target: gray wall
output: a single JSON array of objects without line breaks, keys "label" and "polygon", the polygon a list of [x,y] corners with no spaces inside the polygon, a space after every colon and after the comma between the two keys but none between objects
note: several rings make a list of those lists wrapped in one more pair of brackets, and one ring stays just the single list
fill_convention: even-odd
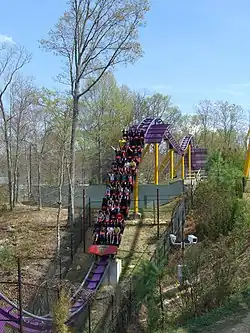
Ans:
[{"label": "gray wall", "polygon": [[[156,192],[158,187],[159,191],[160,204],[164,204],[168,202],[175,197],[180,195],[183,191],[183,181],[179,180],[168,184],[160,185],[149,184],[145,185],[139,185],[139,208],[145,208],[145,201],[148,207],[152,207],[154,199],[156,201]],[[90,200],[92,208],[98,208],[101,206],[102,198],[104,197],[105,189],[106,185],[92,185],[88,187],[77,185],[75,188],[75,204],[76,208],[82,208],[83,202],[83,188],[87,189],[86,190],[86,205]],[[42,188],[42,201],[44,205],[56,206],[58,198],[58,190],[57,186],[53,186],[44,185]],[[64,185],[62,190],[63,196],[63,206],[67,208],[68,202],[68,186]],[[34,200],[37,200],[37,186],[33,186],[33,192]],[[22,198],[25,202],[25,195],[26,194],[22,193]],[[132,199],[131,206],[134,204]]]},{"label": "gray wall", "polygon": [[[145,205],[149,208],[153,206],[153,201],[155,201],[156,203],[157,195],[157,189],[159,189],[159,199],[160,205],[166,204],[174,198],[181,195],[182,194],[184,189],[184,185],[182,180],[177,180],[179,181],[175,181],[168,184],[157,185],[151,184],[140,185],[139,188],[139,209],[146,208]],[[132,208],[133,203],[133,199],[131,205]]]},{"label": "gray wall", "polygon": [[[58,186],[52,185],[43,185],[41,186],[42,198],[42,203],[45,205],[57,205],[58,197]],[[82,207],[83,189],[88,187],[78,185],[76,186],[75,187],[75,200],[76,208],[78,207]],[[68,204],[68,185],[64,185],[62,188],[62,196],[63,198],[62,203],[65,208]],[[36,201],[38,197],[38,187],[36,186],[32,186],[32,190],[33,198]]]}]

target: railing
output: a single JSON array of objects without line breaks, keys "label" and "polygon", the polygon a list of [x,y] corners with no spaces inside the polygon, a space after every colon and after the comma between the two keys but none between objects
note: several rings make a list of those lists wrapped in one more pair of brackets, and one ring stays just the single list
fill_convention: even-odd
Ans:
[{"label": "railing", "polygon": [[[130,276],[120,284],[111,296],[111,294],[105,298],[106,306],[105,315],[94,325],[91,324],[91,318],[89,317],[90,324],[85,327],[84,333],[114,333],[116,332],[125,333],[132,318],[138,311],[138,305],[136,301],[136,289],[138,280],[142,278],[136,274],[136,265],[133,272]],[[162,259],[167,257],[170,251],[169,234],[174,231],[178,232],[185,220],[185,218],[191,207],[190,205],[191,201],[189,196],[184,195],[176,204],[172,212],[171,222],[161,236],[157,243],[157,246],[149,261],[153,262],[157,266],[161,263]]]}]

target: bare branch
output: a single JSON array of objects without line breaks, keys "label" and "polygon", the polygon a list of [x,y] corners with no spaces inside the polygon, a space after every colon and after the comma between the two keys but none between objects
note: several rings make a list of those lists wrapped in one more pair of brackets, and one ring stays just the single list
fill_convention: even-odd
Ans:
[{"label": "bare branch", "polygon": [[2,82],[2,88],[0,88],[0,98],[2,98],[3,94],[6,92],[10,85],[16,73],[21,69],[28,63],[29,63],[31,59],[31,55],[27,52],[25,48],[14,45],[11,45],[5,44],[5,48],[4,46],[0,51],[1,51],[0,55],[3,60],[4,58],[4,60],[0,62],[0,78]]}]

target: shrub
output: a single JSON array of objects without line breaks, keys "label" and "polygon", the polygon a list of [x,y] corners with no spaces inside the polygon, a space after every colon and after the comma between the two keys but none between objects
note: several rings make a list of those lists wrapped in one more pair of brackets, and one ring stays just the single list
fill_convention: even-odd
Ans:
[{"label": "shrub", "polygon": [[57,333],[70,333],[69,329],[65,323],[68,318],[70,306],[70,298],[66,291],[62,288],[59,293],[59,295],[58,299],[53,308],[54,328],[54,332]]}]

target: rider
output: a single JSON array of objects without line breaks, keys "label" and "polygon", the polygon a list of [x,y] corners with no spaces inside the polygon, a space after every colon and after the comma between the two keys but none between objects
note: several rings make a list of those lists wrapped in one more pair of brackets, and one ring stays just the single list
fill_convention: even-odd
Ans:
[{"label": "rider", "polygon": [[107,242],[108,244],[112,244],[113,242],[113,238],[114,228],[111,222],[107,227],[107,232],[106,236]]},{"label": "rider", "polygon": [[114,232],[113,243],[114,243],[116,239],[116,244],[119,245],[120,239],[120,234],[121,230],[117,223],[116,222],[114,228]]},{"label": "rider", "polygon": [[101,227],[100,232],[100,243],[101,245],[106,243],[106,229],[103,225],[103,227]]},{"label": "rider", "polygon": [[100,227],[100,225],[97,221],[94,225],[93,236],[94,240],[94,244],[97,244],[99,239]]},{"label": "rider", "polygon": [[98,214],[97,221],[99,223],[103,223],[105,218],[105,217],[104,213],[101,209]]}]

